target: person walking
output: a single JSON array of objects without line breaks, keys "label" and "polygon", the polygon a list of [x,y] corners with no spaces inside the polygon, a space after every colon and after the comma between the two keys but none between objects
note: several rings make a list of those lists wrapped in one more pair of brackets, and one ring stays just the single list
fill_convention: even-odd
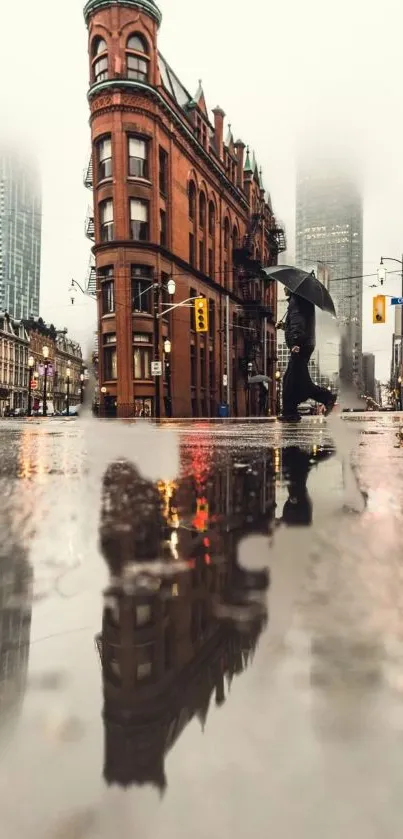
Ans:
[{"label": "person walking", "polygon": [[284,328],[285,334],[285,341],[290,352],[290,358],[283,380],[283,413],[279,420],[287,422],[298,422],[302,419],[298,412],[298,405],[307,399],[311,399],[324,405],[326,416],[330,414],[336,402],[336,395],[312,382],[309,372],[308,365],[315,348],[316,338],[315,307],[311,302],[285,289],[285,293],[289,300],[288,307],[284,323],[277,324],[277,328]]}]

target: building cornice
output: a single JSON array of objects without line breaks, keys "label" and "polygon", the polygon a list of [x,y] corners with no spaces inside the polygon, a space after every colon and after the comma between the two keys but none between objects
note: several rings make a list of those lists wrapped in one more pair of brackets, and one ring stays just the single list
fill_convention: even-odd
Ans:
[{"label": "building cornice", "polygon": [[[169,104],[162,94],[155,88],[145,83],[129,79],[110,79],[92,85],[88,92],[89,103],[100,93],[113,90],[126,90],[139,92],[154,99],[167,113],[172,120],[195,150],[200,158],[212,169],[222,185],[245,209],[249,214],[249,206],[246,195],[230,181],[220,167],[213,159],[199,142],[190,129]],[[104,110],[114,109],[119,110],[125,109],[125,105],[116,105],[105,106]]]},{"label": "building cornice", "polygon": [[162,14],[152,0],[87,0],[83,11],[86,24],[88,26],[89,19],[92,14],[105,8],[112,6],[119,6],[129,8],[137,8],[146,13],[154,19],[159,26],[162,20]]}]

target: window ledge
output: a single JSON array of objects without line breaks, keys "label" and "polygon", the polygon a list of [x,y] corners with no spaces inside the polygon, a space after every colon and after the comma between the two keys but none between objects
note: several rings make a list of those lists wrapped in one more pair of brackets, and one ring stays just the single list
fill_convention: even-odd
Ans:
[{"label": "window ledge", "polygon": [[98,187],[109,184],[113,184],[113,176],[109,176],[98,181],[96,185],[98,189]]},{"label": "window ledge", "polygon": [[138,316],[147,318],[151,318],[153,317],[152,313],[148,312],[133,311],[132,314],[133,317]]},{"label": "window ledge", "polygon": [[140,177],[141,176],[132,176],[128,175],[127,178],[127,182],[134,183],[140,183],[146,185],[150,187],[152,186],[152,182],[149,179]]},{"label": "window ledge", "polygon": [[112,313],[106,313],[102,315],[102,320],[107,319],[111,319],[115,318],[116,313],[114,312],[110,312]]},{"label": "window ledge", "polygon": [[133,381],[134,384],[149,384],[153,382],[153,378],[141,379],[134,378]]}]

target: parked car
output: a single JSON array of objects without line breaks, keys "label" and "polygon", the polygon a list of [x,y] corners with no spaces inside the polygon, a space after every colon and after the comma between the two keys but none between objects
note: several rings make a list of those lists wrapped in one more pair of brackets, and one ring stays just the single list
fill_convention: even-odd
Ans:
[{"label": "parked car", "polygon": [[25,409],[21,408],[15,408],[10,411],[8,415],[11,417],[22,417],[26,416],[26,412]]},{"label": "parked car", "polygon": [[[78,405],[74,405],[69,407],[69,416],[74,417],[74,416],[78,416],[80,411],[80,406]],[[61,412],[60,416],[64,416],[63,417],[67,416],[67,408],[66,408]]]}]

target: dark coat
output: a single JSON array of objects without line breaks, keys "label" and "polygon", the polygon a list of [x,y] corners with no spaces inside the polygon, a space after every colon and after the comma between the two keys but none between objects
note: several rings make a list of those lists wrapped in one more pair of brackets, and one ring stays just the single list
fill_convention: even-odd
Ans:
[{"label": "dark coat", "polygon": [[316,339],[315,324],[315,308],[313,304],[294,294],[291,294],[289,301],[288,309],[285,321],[285,340],[289,350],[294,346],[315,348]]}]

